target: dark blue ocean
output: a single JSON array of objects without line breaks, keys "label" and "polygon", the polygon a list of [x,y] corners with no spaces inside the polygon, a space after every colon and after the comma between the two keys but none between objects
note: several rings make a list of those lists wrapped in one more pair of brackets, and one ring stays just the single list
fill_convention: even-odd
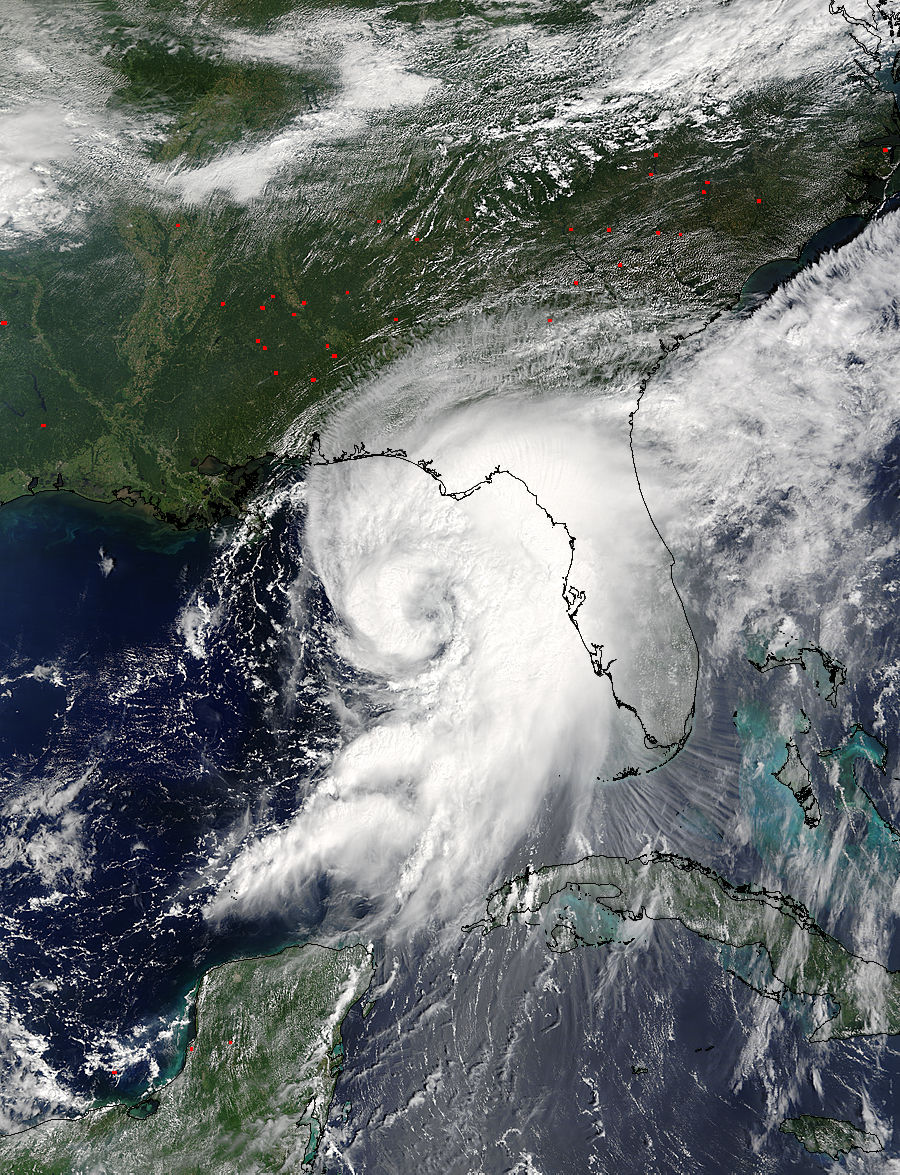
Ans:
[{"label": "dark blue ocean", "polygon": [[[228,536],[176,532],[121,505],[100,506],[62,492],[16,501],[0,510],[0,804],[3,819],[0,981],[10,994],[11,1022],[0,1081],[9,1114],[28,1117],[29,1081],[21,1076],[22,1028],[47,1042],[40,1064],[82,1099],[133,1096],[178,1066],[190,1025],[185,1021],[171,1034],[172,1019],[183,1019],[185,993],[211,962],[279,947],[289,935],[278,923],[213,932],[199,911],[214,873],[209,863],[226,838],[283,818],[294,810],[304,777],[290,766],[297,748],[328,743],[333,724],[310,687],[283,691],[278,651],[266,658],[270,680],[252,655],[273,635],[272,621],[285,622],[287,601],[279,586],[296,574],[295,526],[276,526],[279,540],[253,549],[253,575],[244,613],[239,593],[206,658],[188,656],[178,617],[188,601],[209,576],[215,550]],[[35,1114],[64,1107],[39,1093],[32,1101]]]},{"label": "dark blue ocean", "polygon": [[[206,968],[223,959],[272,950],[312,933],[341,899],[315,878],[300,910],[232,925],[207,922],[203,905],[242,839],[288,819],[340,740],[328,689],[354,689],[320,633],[332,618],[312,576],[305,577],[295,501],[276,508],[259,540],[233,544],[228,526],[211,535],[176,532],[120,506],[98,506],[62,493],[23,500],[0,510],[0,809],[3,819],[0,972],[10,1011],[0,1087],[8,1123],[73,1110],[64,1093],[86,1102],[135,1098],[179,1067],[192,1030],[184,996]],[[894,1038],[811,1045],[807,1006],[766,1000],[730,971],[715,947],[677,926],[664,926],[647,946],[590,948],[562,957],[550,953],[540,928],[430,938],[380,946],[373,1012],[345,1024],[346,1063],[322,1152],[326,1171],[539,1172],[817,1172],[831,1167],[782,1135],[764,1133],[777,1097],[793,1112],[828,1112],[860,1122],[863,1090],[882,1114],[894,1103],[900,1058]],[[884,819],[897,823],[889,782],[898,769],[893,737],[884,774],[860,759],[853,769],[876,805],[862,803],[828,887],[819,868],[848,814],[820,769],[814,782],[825,814],[820,830],[806,831],[788,791],[755,765],[784,751],[767,716],[802,704],[828,747],[847,737],[846,713],[870,727],[883,701],[857,672],[844,687],[847,712],[836,711],[789,668],[761,674],[747,662],[707,671],[691,740],[665,769],[628,784],[621,802],[652,813],[675,847],[739,882],[774,874],[829,929],[851,945],[860,907],[889,901],[900,855]],[[555,860],[570,816],[562,799],[533,832],[542,859]],[[896,488],[896,458],[890,452],[870,487],[873,510]],[[872,640],[892,660],[897,626],[891,616]],[[58,1092],[29,1078],[28,1063],[37,1057]],[[735,838],[735,814],[749,822],[749,839]],[[203,610],[217,622],[201,633]],[[645,833],[635,821],[634,852]],[[522,867],[511,858],[500,875]]]}]

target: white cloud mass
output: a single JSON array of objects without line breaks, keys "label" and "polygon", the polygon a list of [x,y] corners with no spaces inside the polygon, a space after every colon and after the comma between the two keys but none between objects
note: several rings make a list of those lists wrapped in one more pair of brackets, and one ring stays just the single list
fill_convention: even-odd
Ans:
[{"label": "white cloud mass", "polygon": [[[518,483],[498,476],[461,501],[442,494],[427,472],[392,458],[370,457],[313,469],[303,545],[336,613],[335,648],[364,684],[375,718],[361,724],[291,824],[249,846],[235,862],[209,913],[251,913],[287,903],[314,875],[329,874],[370,897],[391,897],[403,923],[454,916],[485,885],[565,781],[588,801],[598,776],[635,761],[639,732],[612,703],[607,683],[593,674],[559,598],[566,543]],[[895,433],[900,407],[893,370],[900,313],[894,278],[900,261],[900,218],[894,213],[874,223],[857,240],[806,270],[753,315],[726,315],[681,345],[650,385],[636,416],[636,463],[656,521],[672,547],[690,611],[708,617],[703,656],[741,657],[747,628],[778,624],[788,613],[819,626],[825,647],[860,610],[853,601],[872,563],[897,552],[877,549],[878,525],[865,522],[875,464]],[[627,446],[628,387],[532,397],[485,374],[471,383],[463,369],[436,372],[437,352],[426,350],[340,412],[322,442],[325,453],[339,453],[363,438],[371,451],[387,443],[433,462],[448,490],[466,489],[497,467],[517,473],[554,518],[565,519],[577,541],[571,581],[588,594],[580,622],[589,639],[605,645],[618,691],[671,735],[683,714],[690,653],[679,602],[668,584],[668,555],[643,511]]]},{"label": "white cloud mass", "polygon": [[[408,386],[390,374],[336,419],[324,440],[325,453],[340,453],[362,438],[375,451],[382,442],[434,463],[445,488],[416,464],[386,455],[315,466],[308,479],[304,550],[335,611],[334,646],[376,715],[353,735],[290,826],[255,843],[235,864],[211,911],[220,915],[289,900],[314,876],[325,873],[371,898],[390,897],[404,923],[415,925],[435,913],[448,920],[488,885],[504,856],[523,838],[556,788],[588,796],[599,778],[659,763],[665,754],[645,746],[643,728],[628,706],[634,707],[659,743],[674,744],[683,736],[693,693],[694,647],[670,579],[670,559],[645,510],[631,464],[626,411],[621,396],[593,401],[570,395],[538,400],[513,387],[488,399],[472,398],[467,383],[450,383],[442,396],[425,354]],[[573,626],[561,592],[571,558],[570,587],[586,595]],[[586,646],[600,645],[623,707],[617,707],[609,680],[595,672]]]},{"label": "white cloud mass", "polygon": [[882,582],[880,568],[894,548],[869,511],[877,463],[897,432],[900,407],[896,368],[900,306],[896,280],[900,259],[900,217],[895,211],[876,221],[848,246],[824,257],[778,291],[750,318],[727,316],[685,343],[647,393],[636,420],[636,457],[651,508],[678,561],[677,577],[695,604],[714,619],[717,635],[710,651],[727,656],[745,629],[775,629],[787,613],[805,614],[816,629],[803,635],[852,658],[844,635],[872,609],[885,608],[883,589],[871,594],[865,585]]}]

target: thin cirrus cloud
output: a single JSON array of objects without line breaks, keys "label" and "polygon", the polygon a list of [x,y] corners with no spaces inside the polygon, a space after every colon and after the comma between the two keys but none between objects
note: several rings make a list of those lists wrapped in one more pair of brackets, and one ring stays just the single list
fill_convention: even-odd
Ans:
[{"label": "thin cirrus cloud", "polygon": [[[321,109],[301,111],[284,130],[261,141],[247,142],[221,152],[216,158],[198,167],[182,161],[169,168],[155,170],[159,183],[191,203],[203,203],[218,193],[224,193],[239,203],[257,199],[276,177],[320,149],[360,135],[365,129],[369,115],[395,107],[414,107],[425,101],[438,82],[409,70],[398,53],[379,47],[371,38],[359,34],[343,41],[333,63],[340,86],[334,96],[323,100]],[[268,39],[254,38],[238,56],[249,59],[294,64],[282,35]],[[321,59],[329,45],[326,39],[317,56]]]},{"label": "thin cirrus cloud", "polygon": [[[202,24],[197,51],[251,64],[268,62],[299,70],[312,62],[334,75],[336,90],[323,96],[320,108],[299,111],[291,123],[274,134],[237,143],[199,166],[184,158],[167,165],[148,164],[147,150],[167,134],[174,111],[114,108],[109,101],[124,79],[113,58],[106,55],[104,30],[85,18],[69,20],[70,5],[46,18],[42,6],[15,2],[18,16],[0,20],[0,62],[7,73],[0,89],[0,119],[0,246],[8,247],[59,228],[83,235],[87,211],[108,199],[203,203],[219,194],[241,204],[259,198],[273,178],[295,166],[325,144],[342,142],[364,131],[368,119],[390,109],[419,106],[434,90],[437,82],[409,67],[405,54],[376,40],[360,24],[320,21],[299,34],[291,27],[260,37]],[[190,30],[182,29],[183,37],[190,44]],[[179,43],[178,52],[192,51]]]},{"label": "thin cirrus cloud", "polygon": [[[506,58],[492,29],[475,27],[463,52],[439,22],[425,23],[412,43],[392,23],[289,15],[261,34],[204,20],[195,28],[175,22],[180,53],[198,36],[197,51],[245,63],[269,63],[301,71],[313,66],[333,77],[335,88],[273,135],[239,142],[199,165],[187,159],[148,167],[146,149],[165,135],[172,112],[113,111],[108,100],[123,79],[104,50],[105,34],[89,12],[12,0],[13,8],[0,28],[6,39],[0,57],[6,71],[7,111],[0,118],[0,243],[8,244],[62,226],[82,231],[84,212],[105,197],[203,203],[220,196],[242,204],[261,198],[272,181],[318,153],[360,135],[373,120],[384,122],[438,101],[447,107],[439,122],[449,136],[515,137],[542,159],[548,151],[541,136],[553,128],[578,126],[620,151],[678,121],[725,117],[731,100],[752,90],[850,68],[849,25],[814,2],[769,5],[764,13],[697,0],[675,12],[655,4],[638,18],[591,24],[571,35],[550,37],[532,23],[527,6],[519,14],[529,53]],[[500,80],[514,87],[525,122],[511,126],[492,109],[490,97]],[[421,129],[438,126],[433,116],[424,115]],[[551,150],[554,167],[564,167]]]},{"label": "thin cirrus cloud", "polygon": [[709,651],[733,656],[745,630],[775,630],[786,615],[795,613],[803,636],[852,659],[857,641],[847,643],[845,634],[883,609],[877,567],[892,557],[894,543],[871,504],[879,466],[894,439],[900,407],[896,375],[898,335],[897,267],[900,263],[900,217],[894,211],[873,222],[857,239],[803,271],[748,318],[725,317],[683,344],[661,376],[652,383],[636,417],[635,453],[651,509],[676,556],[676,574],[692,606],[708,615],[716,637]]}]

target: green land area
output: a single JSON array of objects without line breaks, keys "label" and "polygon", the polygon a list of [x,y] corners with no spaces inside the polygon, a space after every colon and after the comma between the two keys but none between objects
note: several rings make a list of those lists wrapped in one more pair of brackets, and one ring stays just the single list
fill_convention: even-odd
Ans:
[{"label": "green land area", "polygon": [[876,1135],[861,1130],[848,1121],[808,1115],[803,1115],[785,1120],[781,1125],[781,1131],[792,1135],[811,1153],[826,1154],[836,1159],[854,1149],[872,1153],[883,1150],[883,1145]]},{"label": "green land area", "polygon": [[773,773],[774,777],[791,791],[804,813],[804,820],[807,826],[815,827],[821,822],[821,813],[817,799],[812,788],[809,769],[803,761],[796,743],[793,739],[789,739],[785,745],[786,757],[784,764]]},{"label": "green land area", "polygon": [[[606,15],[580,3],[551,5],[537,13],[490,3],[351,4],[346,19],[376,20],[411,53],[408,74],[433,83],[425,100],[367,114],[359,134],[315,130],[344,92],[339,41],[286,62],[254,50],[251,35],[294,7],[280,1],[201,4],[209,21],[195,21],[193,5],[159,2],[134,17],[131,5],[110,0],[95,8],[95,42],[79,46],[112,81],[107,107],[124,118],[157,120],[142,155],[146,185],[103,177],[101,194],[77,231],[65,228],[5,250],[0,263],[0,485],[0,501],[58,488],[102,500],[117,498],[181,525],[203,525],[238,508],[261,471],[260,460],[298,419],[315,428],[334,401],[422,338],[465,315],[517,312],[531,334],[589,311],[640,307],[650,318],[645,367],[658,361],[658,334],[737,302],[746,275],[775,256],[794,255],[822,224],[873,208],[883,195],[896,133],[894,100],[858,81],[806,79],[744,93],[710,126],[670,119],[654,135],[653,154],[632,136],[615,142],[604,119],[582,119],[556,132],[546,128],[579,88],[598,84]],[[254,198],[237,198],[228,176],[244,182],[285,129],[307,136]],[[530,72],[529,34],[568,45],[559,69]],[[192,175],[231,152],[220,184],[191,194]],[[338,5],[310,4],[308,21],[342,12]]]},{"label": "green land area", "polygon": [[789,896],[752,885],[734,885],[700,863],[675,854],[654,852],[633,859],[593,855],[576,862],[545,867],[513,878],[488,897],[484,934],[518,920],[531,921],[551,905],[555,920],[550,933],[550,948],[561,952],[584,946],[633,940],[641,920],[669,920],[726,949],[723,960],[728,968],[761,994],[776,1000],[791,995],[825,999],[830,1011],[814,1025],[809,1039],[823,1041],[866,1035],[900,1034],[900,974],[852,953],[817,925],[804,906]]},{"label": "green land area", "polygon": [[241,1175],[299,1169],[313,1162],[344,1055],[340,1028],[348,1012],[368,988],[373,973],[370,950],[359,945],[338,950],[309,945],[287,949],[275,956],[240,961],[213,968],[200,982],[197,995],[197,1032],[181,1073],[135,1106],[109,1105],[77,1119],[49,1121],[0,1141],[0,1169],[13,1175],[145,1175]]},{"label": "green land area", "polygon": [[815,645],[802,645],[798,642],[788,643],[774,648],[761,636],[754,641],[747,659],[762,673],[777,667],[793,665],[799,666],[807,675],[821,697],[833,706],[837,705],[838,690],[846,683],[846,667],[827,652]]}]

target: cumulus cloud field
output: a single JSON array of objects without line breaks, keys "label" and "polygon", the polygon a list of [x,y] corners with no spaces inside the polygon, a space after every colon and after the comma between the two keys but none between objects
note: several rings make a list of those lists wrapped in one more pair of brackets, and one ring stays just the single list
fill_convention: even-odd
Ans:
[{"label": "cumulus cloud field", "polygon": [[[444,106],[447,133],[475,134],[484,141],[513,136],[546,167],[557,170],[563,188],[574,161],[546,144],[547,132],[587,130],[598,143],[625,150],[679,123],[705,124],[728,117],[731,103],[750,92],[803,78],[828,77],[830,87],[847,80],[853,44],[848,23],[817,0],[760,6],[748,3],[724,6],[703,0],[677,6],[659,0],[639,14],[613,10],[585,34],[550,34],[540,25],[541,6],[520,8],[516,36],[527,41],[528,53],[515,66],[526,121],[509,126],[491,119],[489,96],[498,69],[506,74],[504,34],[475,19],[468,24],[470,77],[462,78],[455,26],[423,21],[415,38],[377,7],[363,18],[357,9],[293,12],[254,32],[189,11],[171,13],[172,52],[186,52],[193,39],[198,53],[249,64],[267,63],[301,71],[312,63],[333,73],[336,91],[317,108],[299,110],[286,128],[224,148],[213,160],[198,164],[183,158],[166,165],[149,164],[148,151],[167,135],[173,116],[162,111],[126,112],[113,98],[123,79],[109,50],[108,31],[92,6],[11,0],[0,17],[0,247],[60,229],[83,234],[86,214],[104,200],[145,201],[165,207],[176,201],[201,205],[216,198],[245,203],[263,198],[272,183],[306,165],[325,144],[363,140],[366,130]],[[481,126],[459,121],[458,101],[467,88],[487,121]],[[151,15],[136,3],[123,6],[138,29]],[[531,110],[529,89],[542,108]],[[432,111],[422,124],[437,125]]]}]

